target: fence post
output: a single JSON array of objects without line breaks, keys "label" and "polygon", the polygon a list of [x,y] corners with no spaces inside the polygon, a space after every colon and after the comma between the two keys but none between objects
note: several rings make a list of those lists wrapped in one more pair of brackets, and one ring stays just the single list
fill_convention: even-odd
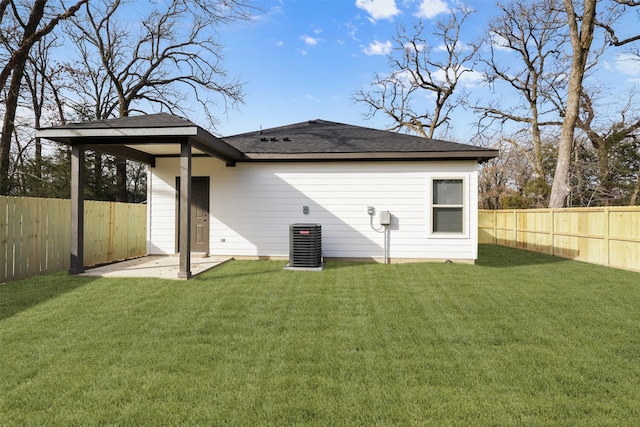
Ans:
[{"label": "fence post", "polygon": [[549,210],[550,215],[550,219],[551,223],[550,228],[550,255],[555,255],[555,212],[554,208]]},{"label": "fence post", "polygon": [[513,218],[512,217],[513,224],[513,230],[512,228],[513,234],[513,243],[514,241],[513,247],[518,247],[518,215],[516,210],[512,210]]},{"label": "fence post", "polygon": [[605,207],[603,211],[603,215],[605,216],[604,221],[604,228],[603,245],[606,252],[605,259],[605,265],[608,266],[610,265],[610,207]]}]

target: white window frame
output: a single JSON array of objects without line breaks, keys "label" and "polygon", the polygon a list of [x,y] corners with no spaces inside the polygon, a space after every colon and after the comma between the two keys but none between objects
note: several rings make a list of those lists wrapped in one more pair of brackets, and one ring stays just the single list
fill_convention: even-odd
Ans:
[{"label": "white window frame", "polygon": [[[438,175],[429,178],[428,189],[428,234],[430,238],[439,239],[437,238],[448,239],[458,239],[469,238],[469,191],[468,187],[469,179],[467,176],[459,175]],[[462,232],[438,232],[434,231],[434,207],[449,208],[462,208]],[[434,185],[436,181],[441,181],[444,180],[462,181],[462,205],[438,205],[434,204]]]}]

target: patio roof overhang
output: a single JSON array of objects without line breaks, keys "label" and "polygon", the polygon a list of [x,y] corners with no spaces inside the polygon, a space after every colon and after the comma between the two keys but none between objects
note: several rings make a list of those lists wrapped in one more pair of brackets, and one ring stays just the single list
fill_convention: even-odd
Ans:
[{"label": "patio roof overhang", "polygon": [[98,121],[74,123],[48,128],[36,129],[36,137],[47,139],[71,146],[72,150],[71,163],[71,233],[70,274],[79,274],[84,272],[83,256],[84,252],[84,181],[83,177],[85,150],[93,150],[144,163],[154,167],[157,157],[180,157],[180,192],[179,209],[182,220],[180,224],[180,256],[178,278],[188,279],[192,276],[191,267],[191,160],[194,155],[212,156],[225,161],[228,166],[234,166],[237,161],[245,160],[245,154],[189,121],[169,114],[162,113],[153,115],[127,117]]},{"label": "patio roof overhang", "polygon": [[49,128],[39,129],[35,132],[37,137],[55,141],[70,146],[83,145],[85,149],[92,150],[140,162],[154,166],[156,157],[181,156],[181,145],[185,143],[190,147],[192,156],[203,155],[215,157],[225,161],[228,166],[233,166],[237,162],[247,158],[243,153],[198,126],[186,121],[187,125],[158,127],[152,124],[146,125],[141,123],[135,127],[119,126],[118,121],[130,118],[124,118],[94,122],[88,122],[91,126],[82,126],[86,123],[77,123]]}]

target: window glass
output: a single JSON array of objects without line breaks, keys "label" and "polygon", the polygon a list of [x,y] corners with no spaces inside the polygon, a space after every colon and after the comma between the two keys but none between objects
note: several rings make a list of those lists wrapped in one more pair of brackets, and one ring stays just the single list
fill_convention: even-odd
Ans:
[{"label": "window glass", "polygon": [[433,205],[463,205],[463,189],[462,180],[433,180]]},{"label": "window glass", "polygon": [[442,208],[434,207],[433,212],[433,226],[434,232],[448,232],[463,233],[463,218],[462,214],[463,212],[462,208]]},{"label": "window glass", "polygon": [[432,217],[432,233],[464,233],[464,188],[462,179],[442,179],[440,180],[433,180]]}]

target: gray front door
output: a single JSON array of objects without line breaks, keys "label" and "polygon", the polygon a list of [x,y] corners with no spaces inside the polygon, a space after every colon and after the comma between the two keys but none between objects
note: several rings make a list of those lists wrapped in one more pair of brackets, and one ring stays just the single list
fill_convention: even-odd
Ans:
[{"label": "gray front door", "polygon": [[203,252],[208,254],[209,250],[209,177],[197,177],[192,179],[192,183],[191,230],[191,250],[194,252]]},{"label": "gray front door", "polygon": [[[192,177],[191,200],[191,251],[209,254],[209,234],[210,230],[209,223],[209,209],[210,205],[209,194],[210,186],[209,177]],[[176,178],[176,187],[178,191],[176,203],[176,242],[177,252],[180,252],[179,243],[179,226],[180,220],[179,211],[179,187],[179,177]]]}]

